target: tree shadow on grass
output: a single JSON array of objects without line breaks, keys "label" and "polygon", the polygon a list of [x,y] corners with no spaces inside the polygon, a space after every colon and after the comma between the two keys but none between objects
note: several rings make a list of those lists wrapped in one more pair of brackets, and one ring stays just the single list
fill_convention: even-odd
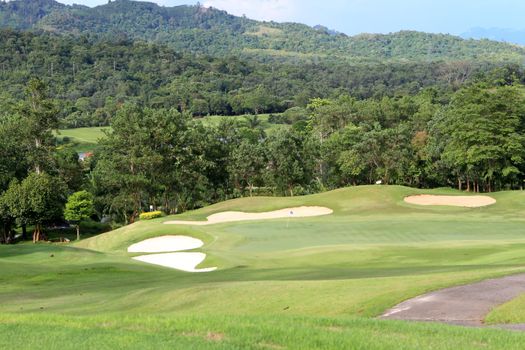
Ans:
[{"label": "tree shadow on grass", "polygon": [[72,247],[62,244],[42,243],[32,244],[0,245],[0,259],[5,258],[10,258],[23,255],[38,254],[54,254],[59,253],[82,254],[84,255],[89,254],[96,256],[104,255],[104,253],[92,250],[82,248]]}]

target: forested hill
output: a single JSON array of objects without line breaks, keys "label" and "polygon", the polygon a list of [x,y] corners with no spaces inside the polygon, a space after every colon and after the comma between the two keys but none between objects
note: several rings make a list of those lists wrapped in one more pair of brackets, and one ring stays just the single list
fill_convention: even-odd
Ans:
[{"label": "forested hill", "polygon": [[210,114],[230,115],[234,114],[282,112],[291,107],[304,107],[312,98],[338,96],[344,92],[358,98],[413,95],[430,86],[445,93],[484,76],[491,81],[510,81],[510,76],[521,81],[525,78],[519,66],[491,64],[478,62],[433,62],[361,63],[327,62],[298,64],[286,63],[265,63],[230,56],[214,57],[182,52],[163,45],[127,40],[90,40],[85,37],[0,29],[0,115],[23,98],[26,84],[33,77],[39,77],[49,84],[51,94],[60,102],[60,116],[64,127],[106,125],[120,105],[128,101],[155,108],[174,108],[198,116]]},{"label": "forested hill", "polygon": [[77,5],[69,6],[50,0],[19,0],[0,3],[0,27],[19,29],[37,29],[59,33],[91,35],[95,34],[102,37],[114,37],[118,35],[166,44],[175,49],[215,55],[239,53],[260,57],[296,58],[343,58],[355,60],[407,60],[414,61],[449,60],[522,61],[525,54],[525,49],[514,45],[486,40],[465,40],[455,36],[405,31],[391,34],[364,34],[351,37],[331,31],[321,26],[313,28],[302,24],[261,22],[231,15],[223,11],[197,6],[162,7],[153,3],[119,0],[92,8]]}]

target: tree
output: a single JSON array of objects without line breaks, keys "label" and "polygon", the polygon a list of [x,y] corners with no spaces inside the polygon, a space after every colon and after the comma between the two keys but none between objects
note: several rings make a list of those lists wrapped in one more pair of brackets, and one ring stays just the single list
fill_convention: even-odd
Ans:
[{"label": "tree", "polygon": [[523,89],[515,86],[491,87],[480,85],[475,85],[459,91],[454,97],[444,116],[438,116],[439,120],[436,124],[437,132],[446,135],[443,146],[442,159],[457,177],[458,186],[461,190],[462,181],[465,182],[467,191],[473,190],[479,192],[480,188],[490,192],[494,189],[496,179],[509,183],[515,181],[517,176],[521,174],[520,168],[525,160],[525,136],[523,128],[525,120],[525,93]]},{"label": "tree", "polygon": [[35,225],[33,236],[33,242],[39,241],[43,236],[43,224],[54,219],[61,219],[65,200],[66,186],[61,180],[46,173],[31,173],[28,177],[21,182],[13,181],[4,195],[5,204],[11,215],[23,223],[30,223]]},{"label": "tree", "polygon": [[77,236],[77,240],[81,239],[80,238],[80,222],[87,219],[91,217],[94,212],[94,200],[92,194],[84,190],[82,191],[76,192],[69,196],[67,202],[65,206],[64,214],[64,218],[68,221],[74,222],[76,227]]},{"label": "tree", "polygon": [[4,196],[0,196],[0,233],[1,231],[0,239],[0,243],[9,243],[13,241],[13,234],[12,227],[14,219],[11,214],[8,207]]},{"label": "tree", "polygon": [[[1,198],[3,209],[4,222],[7,222],[9,217],[15,218],[17,222],[23,229],[24,237],[27,225],[31,223],[31,215],[30,204],[27,198],[26,194],[23,190],[19,180],[15,178],[15,179],[11,181],[8,188]],[[36,240],[34,236],[32,240]]]},{"label": "tree", "polygon": [[25,140],[23,133],[20,132],[21,127],[20,118],[13,116],[0,116],[0,192],[6,190],[10,182],[14,179],[23,179],[27,174],[28,168],[26,148],[24,144]]},{"label": "tree", "polygon": [[154,180],[154,173],[162,164],[162,157],[159,153],[160,144],[163,140],[155,136],[156,131],[159,130],[156,118],[152,110],[142,108],[136,105],[125,105],[112,120],[112,131],[108,133],[106,138],[101,144],[94,176],[97,189],[104,194],[108,210],[122,214],[126,222],[133,223],[140,212],[143,202],[148,199],[149,193]]},{"label": "tree", "polygon": [[266,165],[264,153],[264,149],[260,143],[253,143],[243,140],[239,146],[233,149],[228,166],[228,171],[233,180],[233,183],[238,187],[244,188],[244,186],[248,186],[250,198],[251,197],[255,183],[259,180],[262,174],[262,171]]},{"label": "tree", "polygon": [[47,88],[45,84],[39,79],[33,79],[29,81],[26,90],[26,99],[19,107],[19,113],[22,117],[24,126],[27,133],[29,154],[29,161],[32,165],[36,173],[39,174],[52,163],[52,159],[51,154],[54,147],[54,138],[51,131],[58,129],[58,111],[53,100],[48,97]]},{"label": "tree", "polygon": [[309,185],[313,177],[315,165],[316,155],[314,150],[309,148],[306,136],[291,130],[280,130],[269,136],[266,145],[268,164],[266,175],[269,182],[275,186],[277,190],[283,193],[288,193],[292,196],[294,196],[294,186]]}]

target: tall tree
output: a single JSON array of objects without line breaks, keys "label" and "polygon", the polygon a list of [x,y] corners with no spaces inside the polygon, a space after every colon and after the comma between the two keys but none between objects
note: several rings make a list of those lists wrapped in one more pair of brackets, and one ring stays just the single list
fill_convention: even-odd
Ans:
[{"label": "tall tree", "polygon": [[26,100],[19,105],[18,111],[22,118],[21,123],[24,126],[28,140],[28,158],[34,169],[37,174],[41,173],[52,164],[52,152],[54,148],[54,139],[52,131],[57,129],[59,121],[58,116],[58,111],[55,103],[48,95],[46,86],[40,79],[31,79],[28,84],[26,90]]},{"label": "tall tree", "polygon": [[242,190],[246,187],[248,187],[249,195],[252,196],[254,185],[261,180],[263,170],[267,164],[265,159],[264,148],[259,142],[254,143],[244,140],[232,152],[229,159],[228,170],[236,187]]},{"label": "tall tree", "polygon": [[153,175],[162,164],[162,158],[155,146],[158,141],[154,136],[157,121],[150,110],[145,110],[136,105],[125,105],[112,120],[112,131],[108,132],[106,137],[101,144],[94,176],[98,188],[105,196],[105,200],[108,205],[108,210],[121,213],[126,222],[133,222],[140,213],[141,208],[149,196],[149,190],[152,185]]},{"label": "tall tree", "polygon": [[276,187],[277,191],[294,196],[294,187],[299,186],[309,186],[313,179],[316,158],[314,151],[308,148],[307,136],[296,132],[292,130],[281,130],[269,136],[266,144],[266,148],[268,163],[267,180]]},{"label": "tall tree", "polygon": [[451,167],[458,177],[458,187],[464,181],[467,189],[478,192],[482,189],[489,191],[493,191],[495,179],[500,179],[508,183],[513,181],[521,173],[520,168],[525,158],[525,131],[523,127],[525,123],[525,91],[517,86],[488,87],[481,85],[476,85],[461,90],[456,94],[439,126],[442,134],[447,135],[441,158]]}]

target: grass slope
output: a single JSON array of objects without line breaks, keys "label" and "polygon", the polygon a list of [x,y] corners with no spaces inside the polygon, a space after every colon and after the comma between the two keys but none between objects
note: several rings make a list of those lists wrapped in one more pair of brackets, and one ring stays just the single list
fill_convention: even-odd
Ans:
[{"label": "grass slope", "polygon": [[[494,206],[475,209],[444,207],[420,207],[403,203],[404,196],[418,193],[451,194],[452,190],[420,190],[401,187],[363,186],[303,197],[287,198],[260,197],[232,200],[181,215],[177,219],[201,220],[212,213],[228,210],[264,211],[299,205],[321,205],[334,209],[334,215],[322,217],[229,223],[197,227],[162,225],[168,218],[139,223],[68,246],[40,244],[35,245],[0,246],[0,311],[0,333],[8,335],[0,341],[0,346],[12,348],[24,343],[60,344],[62,348],[82,347],[147,348],[304,348],[406,349],[523,348],[525,334],[497,330],[457,328],[443,325],[380,321],[371,318],[403,300],[439,288],[486,278],[525,271],[525,237],[522,230],[525,210],[525,192],[504,192],[492,194],[499,201]],[[190,274],[133,261],[125,250],[131,243],[164,234],[184,234],[203,239],[208,257],[200,267],[219,266],[219,271],[205,274]]]}]

